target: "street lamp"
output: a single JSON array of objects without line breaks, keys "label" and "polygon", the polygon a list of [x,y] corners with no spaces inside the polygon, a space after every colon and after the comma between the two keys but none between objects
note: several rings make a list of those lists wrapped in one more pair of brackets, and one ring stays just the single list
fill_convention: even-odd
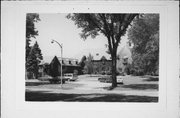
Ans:
[{"label": "street lamp", "polygon": [[52,40],[51,43],[57,42],[56,43],[60,46],[61,52],[61,89],[62,87],[62,81],[63,83],[62,78],[63,80],[62,75],[62,60],[63,58],[62,57],[63,53],[63,49],[62,44],[61,44],[55,40]]}]

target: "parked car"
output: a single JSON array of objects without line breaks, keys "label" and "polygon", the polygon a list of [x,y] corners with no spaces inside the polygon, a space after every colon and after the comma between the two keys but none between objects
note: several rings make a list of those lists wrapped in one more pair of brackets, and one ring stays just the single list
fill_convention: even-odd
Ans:
[{"label": "parked car", "polygon": [[123,78],[117,78],[117,84],[123,84]]},{"label": "parked car", "polygon": [[64,78],[69,80],[70,81],[74,81],[78,79],[78,78],[77,74],[70,73],[66,73],[65,75],[64,73]]}]

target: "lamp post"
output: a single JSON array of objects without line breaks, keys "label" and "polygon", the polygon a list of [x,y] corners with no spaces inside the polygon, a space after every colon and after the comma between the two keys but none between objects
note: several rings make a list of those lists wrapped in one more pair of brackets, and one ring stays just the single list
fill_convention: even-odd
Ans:
[{"label": "lamp post", "polygon": [[63,83],[62,78],[63,80],[62,75],[62,61],[63,57],[62,59],[63,51],[63,49],[62,44],[61,44],[57,41],[56,40],[52,40],[51,43],[57,42],[56,43],[60,46],[61,52],[61,89],[62,87],[62,81]]}]

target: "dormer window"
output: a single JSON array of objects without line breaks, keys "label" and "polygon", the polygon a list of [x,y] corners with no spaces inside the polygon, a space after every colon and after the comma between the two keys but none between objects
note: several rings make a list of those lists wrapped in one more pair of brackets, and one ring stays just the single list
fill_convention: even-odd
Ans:
[{"label": "dormer window", "polygon": [[69,64],[71,64],[71,61],[69,61]]},{"label": "dormer window", "polygon": [[78,65],[78,61],[76,61],[77,66]]}]

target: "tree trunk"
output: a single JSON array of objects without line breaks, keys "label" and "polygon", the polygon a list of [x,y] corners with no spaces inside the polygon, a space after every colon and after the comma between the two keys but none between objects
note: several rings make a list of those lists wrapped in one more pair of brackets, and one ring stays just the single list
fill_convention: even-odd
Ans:
[{"label": "tree trunk", "polygon": [[34,75],[35,79],[38,79],[38,64],[36,68],[35,66]]},{"label": "tree trunk", "polygon": [[116,53],[112,55],[112,88],[116,87],[117,85],[116,72]]},{"label": "tree trunk", "polygon": [[35,72],[35,79],[38,79],[38,72]]},{"label": "tree trunk", "polygon": [[25,80],[28,80],[29,79],[27,73],[27,69],[25,69]]}]

